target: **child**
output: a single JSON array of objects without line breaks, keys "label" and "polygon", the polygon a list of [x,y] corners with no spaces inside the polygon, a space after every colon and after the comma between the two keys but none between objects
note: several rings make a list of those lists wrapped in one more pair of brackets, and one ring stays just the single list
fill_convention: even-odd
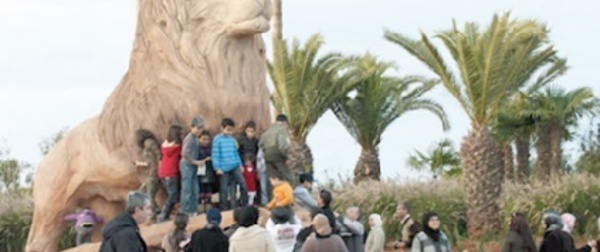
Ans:
[{"label": "child", "polygon": [[[241,159],[239,155],[237,142],[233,135],[235,124],[233,120],[229,118],[224,118],[221,123],[222,133],[216,136],[213,141],[212,152],[212,163],[217,175],[220,175],[219,181],[220,187],[219,185],[220,204],[221,210],[236,209],[238,203],[236,199],[236,187],[239,185],[241,197],[240,201],[242,205],[246,205],[248,201],[247,187],[242,173],[243,169]],[[227,207],[228,199],[230,203],[229,207]]]},{"label": "child", "polygon": [[215,181],[215,174],[214,170],[212,166],[211,157],[210,132],[206,130],[201,132],[199,139],[200,151],[200,160],[204,161],[204,167],[199,167],[198,172],[198,177],[200,189],[200,200],[198,200],[204,204],[205,211],[206,209],[206,203],[211,204],[212,192],[213,185]]},{"label": "child", "polygon": [[183,244],[191,238],[188,232],[187,234],[186,228],[189,222],[189,218],[187,214],[182,213],[178,213],[175,218],[174,223],[174,230],[166,234],[162,242],[161,247],[167,252],[179,252],[183,250],[181,245],[185,245]]},{"label": "child", "polygon": [[245,157],[244,158],[244,169],[243,174],[247,187],[249,199],[248,204],[250,205],[254,204],[254,199],[257,194],[257,173],[254,162],[254,156],[250,153],[246,153]]},{"label": "child", "polygon": [[86,208],[79,212],[65,216],[65,220],[70,220],[68,221],[76,220],[75,229],[77,234],[76,239],[76,245],[78,246],[82,244],[89,243],[91,242],[91,236],[96,224],[104,222],[102,218],[97,216],[92,210]]},{"label": "child", "polygon": [[248,153],[252,154],[253,160],[255,160],[259,150],[258,145],[259,140],[256,136],[256,123],[253,121],[248,121],[244,127],[244,131],[239,138],[239,149],[240,157],[245,157]]},{"label": "child", "polygon": [[273,187],[273,199],[265,206],[269,209],[272,209],[274,207],[291,207],[294,201],[293,194],[293,190],[289,182],[285,179],[283,175],[279,173],[276,173],[269,178],[270,182]]}]

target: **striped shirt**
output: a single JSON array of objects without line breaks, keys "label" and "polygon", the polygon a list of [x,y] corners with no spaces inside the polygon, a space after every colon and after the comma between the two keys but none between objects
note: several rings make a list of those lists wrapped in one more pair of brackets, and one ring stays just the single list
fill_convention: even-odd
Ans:
[{"label": "striped shirt", "polygon": [[240,167],[242,164],[238,149],[238,144],[236,140],[233,136],[220,134],[214,138],[212,146],[212,164],[215,170],[220,170],[224,172],[228,172]]}]

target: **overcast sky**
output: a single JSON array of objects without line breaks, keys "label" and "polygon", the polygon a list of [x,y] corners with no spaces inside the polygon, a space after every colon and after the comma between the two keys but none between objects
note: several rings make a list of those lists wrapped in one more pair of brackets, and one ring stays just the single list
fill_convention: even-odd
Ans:
[{"label": "overcast sky", "polygon": [[[0,116],[0,137],[12,151],[12,156],[36,164],[41,158],[38,147],[40,141],[65,126],[73,127],[85,119],[99,113],[104,101],[126,71],[134,34],[136,0],[83,1],[79,0],[0,0]],[[454,18],[460,23],[471,20],[487,26],[494,13],[511,11],[513,16],[521,18],[533,18],[546,22],[552,30],[551,37],[561,55],[567,57],[571,68],[567,75],[556,82],[569,87],[592,86],[597,95],[600,91],[597,72],[600,55],[599,15],[600,5],[597,1],[535,0],[452,0],[432,0],[410,1],[388,0],[283,0],[283,33],[286,38],[296,37],[302,40],[315,33],[323,34],[326,41],[325,51],[339,51],[346,54],[362,54],[368,51],[386,60],[393,61],[399,66],[398,74],[422,74],[433,77],[418,61],[382,38],[384,27],[416,37],[420,29],[430,34],[450,27]],[[379,147],[383,177],[415,177],[430,176],[413,172],[406,167],[406,157],[413,149],[426,149],[434,142],[448,136],[458,145],[468,130],[469,125],[465,115],[453,98],[440,86],[430,96],[442,104],[448,113],[452,129],[443,133],[440,122],[428,112],[412,112],[402,117],[389,127]],[[331,113],[327,113],[318,123],[311,133],[308,141],[313,150],[318,177],[324,178],[325,171],[331,177],[350,175],[360,152],[360,148]],[[270,42],[270,34],[265,34],[266,41]]]}]

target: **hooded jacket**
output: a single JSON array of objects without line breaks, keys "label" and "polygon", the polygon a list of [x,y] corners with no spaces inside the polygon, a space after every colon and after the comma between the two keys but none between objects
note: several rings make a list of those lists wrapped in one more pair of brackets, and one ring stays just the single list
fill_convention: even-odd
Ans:
[{"label": "hooded jacket", "polygon": [[231,237],[229,241],[229,252],[277,252],[275,243],[273,239],[267,230],[257,225],[253,225],[249,227],[239,227],[235,233]]},{"label": "hooded jacket", "polygon": [[146,252],[147,250],[146,244],[140,235],[138,225],[128,212],[123,212],[115,217],[115,218],[106,224],[102,231],[102,243],[99,252]]},{"label": "hooded jacket", "polygon": [[204,228],[198,230],[193,233],[191,237],[191,241],[184,251],[188,252],[200,252],[204,251],[219,252],[227,252],[229,244],[228,239],[218,226],[209,225]]},{"label": "hooded jacket", "polygon": [[377,214],[374,214],[370,216],[371,221],[372,219],[373,225],[369,234],[365,246],[365,252],[383,252],[385,244],[385,234],[382,227],[383,222],[382,221],[381,216]]}]

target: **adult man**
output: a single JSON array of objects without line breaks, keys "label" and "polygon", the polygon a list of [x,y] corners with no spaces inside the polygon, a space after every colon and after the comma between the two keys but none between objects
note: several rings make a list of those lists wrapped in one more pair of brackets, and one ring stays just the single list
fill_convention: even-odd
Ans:
[{"label": "adult man", "polygon": [[410,206],[408,202],[402,202],[397,205],[395,214],[393,215],[400,220],[401,232],[401,239],[393,243],[393,248],[401,248],[407,250],[411,248],[412,241],[414,237],[418,232],[418,226],[413,219],[410,214]]},{"label": "adult man", "polygon": [[310,213],[318,209],[317,202],[311,195],[310,192],[312,189],[313,181],[313,177],[311,173],[300,174],[300,184],[294,190],[293,194],[295,203],[301,207],[305,209]]},{"label": "adult man", "polygon": [[183,141],[182,154],[182,158],[180,162],[179,168],[181,175],[181,211],[190,215],[196,215],[198,208],[199,185],[197,173],[198,166],[204,165],[204,161],[199,160],[201,156],[199,152],[200,148],[198,137],[199,137],[204,127],[204,120],[199,117],[194,117],[191,122],[191,131],[185,138]]},{"label": "adult man", "polygon": [[106,224],[102,231],[102,242],[99,252],[146,252],[147,250],[146,244],[140,235],[139,231],[138,224],[146,222],[148,218],[152,215],[152,208],[150,196],[141,192],[136,191],[130,193],[127,200],[125,212],[118,215],[116,217]]},{"label": "adult man", "polygon": [[[286,115],[281,114],[277,116],[276,121],[261,137],[259,143],[259,148],[263,151],[267,169],[267,176],[271,177],[276,173],[282,174],[290,184],[294,183],[292,172],[288,166],[287,161],[288,161],[289,137],[287,128],[288,124],[288,119]],[[272,196],[271,194],[272,190],[270,185],[268,191],[270,200]]]},{"label": "adult man", "polygon": [[364,243],[363,245],[364,237],[364,226],[359,220],[360,211],[358,207],[349,207],[346,211],[345,216],[341,216],[343,225],[347,232],[341,233],[340,231],[340,235],[344,241],[349,252],[364,252]]}]

